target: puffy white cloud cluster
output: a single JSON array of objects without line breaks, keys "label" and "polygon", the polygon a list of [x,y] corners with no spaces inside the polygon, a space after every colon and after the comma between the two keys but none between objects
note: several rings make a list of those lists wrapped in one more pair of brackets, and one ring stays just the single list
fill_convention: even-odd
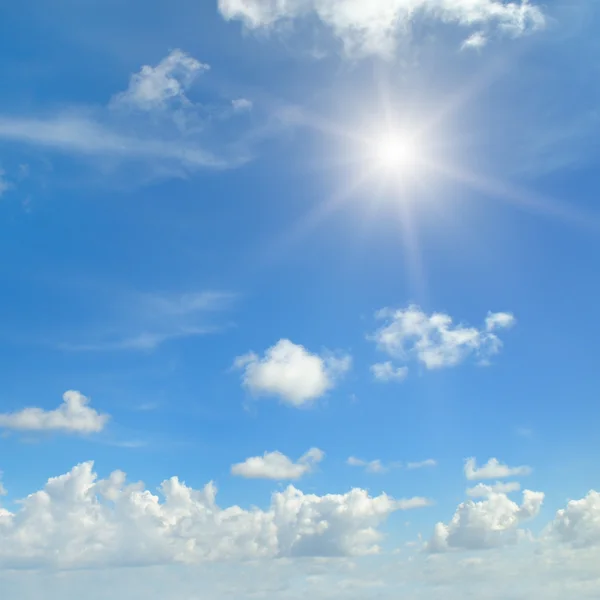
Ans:
[{"label": "puffy white cloud cluster", "polygon": [[520,482],[498,482],[492,485],[488,485],[480,483],[466,490],[467,495],[471,497],[487,497],[493,494],[507,494],[520,491],[521,487]]},{"label": "puffy white cloud cluster", "polygon": [[378,553],[381,536],[379,528],[393,511],[425,506],[429,502],[423,498],[396,500],[384,494],[372,498],[365,490],[354,489],[345,494],[319,496],[303,493],[292,486],[273,494],[269,509],[243,509],[238,506],[220,508],[216,503],[216,488],[211,482],[201,490],[193,490],[175,477],[163,482],[159,489],[162,500],[139,483],[129,485],[123,472],[115,471],[106,479],[97,479],[92,462],[75,466],[69,473],[50,479],[43,489],[22,500],[16,513],[0,509],[0,568],[17,568],[50,566],[62,568],[180,563],[189,564],[205,561],[310,556],[351,556]]},{"label": "puffy white cloud cluster", "polygon": [[236,464],[231,467],[231,474],[247,478],[281,480],[296,480],[309,473],[323,460],[325,453],[321,450],[317,448],[312,448],[295,463],[290,458],[278,451],[270,452],[265,452],[263,456],[250,457],[243,462]]},{"label": "puffy white cloud cluster", "polygon": [[311,353],[302,346],[295,344],[287,339],[282,339],[273,346],[267,349],[263,358],[251,353],[238,357],[235,362],[236,367],[243,370],[243,385],[255,395],[274,396],[294,407],[306,406],[334,387],[337,379],[351,368],[351,358],[347,356],[338,357],[331,355],[322,356]]},{"label": "puffy white cloud cluster", "polygon": [[36,407],[26,408],[17,412],[0,414],[0,428],[24,431],[60,431],[70,433],[96,433],[102,431],[110,419],[108,415],[99,413],[89,406],[90,400],[79,392],[71,390],[64,393],[63,402],[57,409],[48,411]]},{"label": "puffy white cloud cluster", "polygon": [[519,506],[508,498],[506,494],[496,493],[490,493],[485,500],[478,502],[468,501],[460,504],[449,524],[440,523],[436,524],[433,535],[428,545],[429,552],[441,552],[453,549],[464,549],[473,550],[499,547],[515,543],[526,533],[519,527],[523,522],[538,515],[544,499],[544,493],[525,490],[523,494],[523,503]]},{"label": "puffy white cloud cluster", "polygon": [[516,0],[509,2],[501,0],[279,0],[219,0],[219,9],[224,19],[241,21],[250,29],[264,29],[271,28],[282,22],[308,17],[315,17],[330,30],[342,43],[347,54],[353,56],[379,55],[389,56],[394,53],[399,39],[410,31],[410,26],[415,19],[422,17],[441,22],[467,27],[474,27],[509,33],[514,36],[543,27],[545,19],[542,9],[527,0]]},{"label": "puffy white cloud cluster", "polygon": [[[415,358],[428,369],[435,369],[455,366],[473,356],[480,364],[486,364],[492,356],[500,351],[502,343],[495,331],[514,326],[515,318],[511,313],[489,313],[482,329],[453,324],[453,320],[449,315],[442,313],[425,314],[419,306],[411,305],[404,309],[383,309],[375,316],[386,323],[371,336],[379,348],[393,358],[404,361]],[[400,379],[399,375],[406,376],[405,366],[396,368],[389,362],[372,366],[372,370],[379,379]]]},{"label": "puffy white cloud cluster", "polygon": [[561,541],[577,548],[582,548],[600,546],[600,493],[592,490],[582,499],[569,501],[566,508],[558,511],[554,520],[547,529],[549,534],[556,537]]}]

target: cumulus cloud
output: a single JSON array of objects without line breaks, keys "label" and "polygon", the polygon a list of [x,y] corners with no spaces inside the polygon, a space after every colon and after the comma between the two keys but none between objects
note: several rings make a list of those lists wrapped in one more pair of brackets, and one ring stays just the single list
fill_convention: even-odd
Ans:
[{"label": "cumulus cloud", "polygon": [[251,353],[236,358],[234,367],[243,370],[243,385],[255,395],[274,396],[280,398],[283,402],[295,407],[305,406],[323,395],[335,386],[338,379],[351,368],[351,358],[347,356],[338,357],[331,355],[320,356],[311,353],[303,347],[283,338],[266,351],[263,358]]},{"label": "cumulus cloud", "polygon": [[63,403],[57,409],[48,411],[38,408],[26,408],[17,412],[0,414],[0,428],[23,431],[59,431],[69,433],[96,433],[102,431],[108,422],[110,416],[98,412],[89,406],[90,400],[77,391],[66,391],[63,396]]},{"label": "cumulus cloud", "polygon": [[408,374],[408,367],[396,367],[389,361],[382,363],[378,363],[371,366],[371,370],[376,380],[384,382],[395,381],[401,381],[405,379]]},{"label": "cumulus cloud", "polygon": [[577,548],[595,547],[600,545],[600,493],[592,490],[582,499],[569,501],[566,508],[558,511],[554,520],[549,526],[547,533],[565,543]]},{"label": "cumulus cloud", "polygon": [[272,452],[265,452],[263,456],[251,457],[240,463],[236,464],[231,467],[231,473],[234,475],[250,478],[280,480],[296,480],[309,473],[314,469],[316,465],[322,461],[325,455],[323,451],[317,448],[312,448],[296,462],[294,462],[289,458],[280,452],[276,451]]},{"label": "cumulus cloud", "polygon": [[139,73],[132,75],[127,90],[116,95],[112,101],[112,106],[127,106],[142,110],[150,110],[166,108],[168,102],[175,99],[184,104],[190,103],[184,92],[191,84],[199,73],[209,70],[209,66],[200,62],[194,58],[180,50],[174,50],[155,66],[144,65]]},{"label": "cumulus cloud", "polygon": [[490,458],[488,462],[478,469],[475,458],[470,458],[465,461],[464,471],[465,477],[469,480],[494,479],[501,479],[510,477],[527,476],[533,471],[529,466],[510,467],[501,463],[495,458]]},{"label": "cumulus cloud", "polygon": [[468,501],[459,505],[452,519],[448,524],[438,523],[435,527],[433,535],[427,547],[430,552],[442,552],[454,549],[475,550],[499,547],[516,543],[525,533],[520,527],[523,522],[533,518],[538,515],[544,499],[544,493],[525,490],[523,494],[523,501],[520,506],[510,500],[506,494],[498,493],[491,493],[485,500],[478,502]]},{"label": "cumulus cloud", "polygon": [[498,482],[493,485],[488,485],[480,483],[473,487],[467,489],[466,492],[469,497],[487,497],[493,494],[507,494],[520,491],[521,487],[520,483],[516,482]]},{"label": "cumulus cloud", "polygon": [[273,494],[268,510],[246,509],[235,506],[220,508],[216,502],[216,487],[211,482],[201,490],[194,490],[175,477],[163,482],[160,488],[160,497],[145,489],[142,483],[128,483],[123,472],[115,471],[106,479],[98,479],[90,461],[74,467],[69,473],[50,479],[43,489],[30,495],[19,503],[17,512],[0,511],[0,566],[4,568],[51,567],[63,568],[146,565],[175,563],[194,564],[206,561],[311,556],[329,557],[367,555],[379,552],[380,527],[393,511],[426,506],[429,502],[423,498],[396,500],[384,494],[372,498],[365,490],[355,489],[345,494],[314,495],[304,493],[292,486]]},{"label": "cumulus cloud", "polygon": [[[483,329],[461,325],[454,325],[451,317],[443,313],[435,313],[428,315],[414,304],[405,309],[383,309],[376,314],[377,318],[386,322],[371,337],[376,343],[379,349],[394,358],[405,361],[413,357],[430,369],[435,369],[456,366],[472,356],[481,364],[486,364],[492,356],[498,353],[502,346],[502,342],[496,334],[496,330],[511,327],[516,321],[511,313],[489,313]],[[383,371],[393,372],[392,364]]]},{"label": "cumulus cloud", "polygon": [[488,39],[484,33],[480,31],[478,31],[469,36],[462,44],[461,47],[463,50],[468,49],[480,49],[484,47],[487,43]]},{"label": "cumulus cloud", "polygon": [[544,27],[545,17],[540,8],[526,0],[507,2],[500,0],[372,0],[365,2],[354,0],[287,0],[283,3],[261,0],[219,0],[219,9],[224,19],[241,21],[248,29],[269,29],[287,21],[314,16],[339,39],[348,55],[357,57],[376,55],[388,57],[393,55],[400,37],[409,33],[412,22],[420,17],[464,27],[484,27],[491,30],[496,29],[499,33],[506,32],[514,36]]}]

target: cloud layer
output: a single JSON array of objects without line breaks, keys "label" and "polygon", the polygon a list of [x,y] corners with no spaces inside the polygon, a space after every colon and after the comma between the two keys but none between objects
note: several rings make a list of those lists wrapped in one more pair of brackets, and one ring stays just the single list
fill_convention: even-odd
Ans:
[{"label": "cloud layer", "polygon": [[370,55],[390,56],[394,54],[399,38],[407,35],[413,22],[420,18],[471,28],[476,27],[483,38],[483,31],[494,31],[515,36],[543,27],[545,19],[541,9],[527,0],[508,2],[500,0],[370,0],[366,2],[358,0],[289,0],[276,2],[261,0],[219,0],[219,10],[226,20],[240,20],[248,29],[271,29],[282,23],[312,17],[328,28],[341,43],[347,55],[358,57]]},{"label": "cloud layer", "polygon": [[129,484],[123,471],[115,471],[106,479],[98,479],[91,462],[76,465],[69,473],[50,479],[43,489],[30,495],[21,502],[17,514],[0,508],[0,568],[34,568],[46,566],[61,568],[148,565],[174,563],[191,564],[205,561],[314,556],[355,556],[377,553],[382,535],[379,529],[388,516],[396,511],[426,506],[430,502],[423,498],[396,500],[384,494],[372,498],[365,490],[355,489],[345,494],[314,495],[304,493],[292,486],[273,494],[269,508],[244,510],[236,505],[222,509],[216,503],[216,488],[211,482],[201,490],[194,490],[175,477],[163,482],[159,489],[163,500],[144,488],[142,483]]}]

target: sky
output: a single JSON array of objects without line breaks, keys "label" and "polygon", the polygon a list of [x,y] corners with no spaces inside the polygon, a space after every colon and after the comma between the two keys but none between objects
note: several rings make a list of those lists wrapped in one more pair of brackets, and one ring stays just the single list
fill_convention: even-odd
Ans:
[{"label": "sky", "polygon": [[152,600],[337,599],[458,599],[600,598],[600,519],[598,370],[600,213],[597,203],[600,181],[600,6],[593,0],[228,0],[72,1],[21,0],[0,7],[0,320],[0,586],[3,600],[142,597]]}]

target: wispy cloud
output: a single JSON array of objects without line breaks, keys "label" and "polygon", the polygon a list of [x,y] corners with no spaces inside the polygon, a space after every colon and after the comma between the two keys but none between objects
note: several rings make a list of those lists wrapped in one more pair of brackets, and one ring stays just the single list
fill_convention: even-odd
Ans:
[{"label": "wispy cloud", "polygon": [[116,314],[108,318],[101,328],[102,333],[88,332],[83,339],[60,342],[59,348],[70,351],[151,351],[170,340],[213,334],[222,330],[230,324],[215,324],[213,314],[228,310],[236,295],[226,292],[204,291],[206,292],[170,293],[148,293],[126,294],[118,299]]}]

